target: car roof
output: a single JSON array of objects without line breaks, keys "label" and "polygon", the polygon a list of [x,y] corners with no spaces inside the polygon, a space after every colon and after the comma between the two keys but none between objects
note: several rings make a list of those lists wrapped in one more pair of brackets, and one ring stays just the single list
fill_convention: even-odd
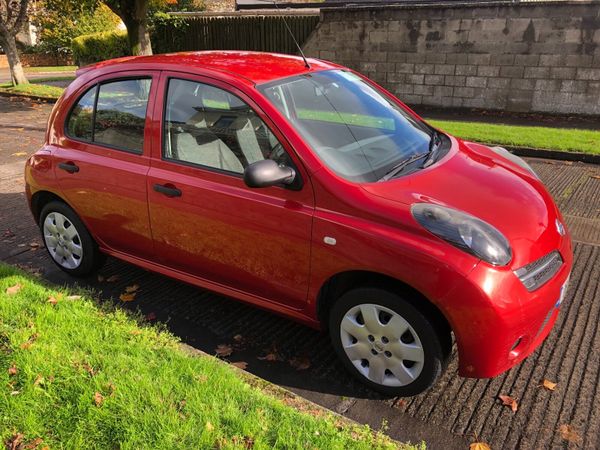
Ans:
[{"label": "car roof", "polygon": [[244,80],[252,84],[259,84],[286,77],[341,67],[335,64],[312,58],[308,58],[310,68],[306,67],[302,57],[292,55],[275,53],[244,51],[198,51],[196,52],[184,52],[144,56],[131,56],[104,61],[90,66],[83,67],[77,71],[77,76],[94,69],[102,69],[106,72],[121,70],[150,69],[165,70],[176,70],[184,67],[188,70],[224,72]]}]

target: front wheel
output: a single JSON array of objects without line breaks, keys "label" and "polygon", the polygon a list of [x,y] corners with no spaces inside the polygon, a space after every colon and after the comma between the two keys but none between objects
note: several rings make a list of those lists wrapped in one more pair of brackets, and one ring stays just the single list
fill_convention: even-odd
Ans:
[{"label": "front wheel", "polygon": [[442,338],[433,323],[409,302],[396,294],[379,288],[358,288],[349,291],[341,296],[333,306],[329,320],[329,327],[332,344],[343,363],[354,376],[374,390],[388,396],[413,396],[425,391],[435,383],[440,376],[446,363],[442,343]]},{"label": "front wheel", "polygon": [[52,259],[63,271],[74,276],[86,276],[93,272],[102,264],[104,257],[100,252],[97,245],[83,223],[72,209],[64,203],[57,201],[53,201],[44,206],[40,215],[40,228],[46,248]]}]

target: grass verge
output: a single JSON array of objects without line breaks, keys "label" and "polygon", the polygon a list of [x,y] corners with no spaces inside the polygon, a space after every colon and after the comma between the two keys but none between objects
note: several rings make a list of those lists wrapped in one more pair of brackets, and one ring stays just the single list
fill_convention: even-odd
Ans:
[{"label": "grass verge", "polygon": [[75,71],[79,68],[76,66],[41,66],[39,67],[27,67],[24,69],[26,73],[53,72],[68,72]]},{"label": "grass verge", "polygon": [[14,86],[10,83],[0,83],[0,92],[21,95],[28,95],[40,97],[48,99],[58,99],[64,90],[63,88],[41,84],[32,83]]},{"label": "grass verge", "polygon": [[428,120],[432,125],[460,138],[490,144],[495,144],[519,147],[528,147],[542,149],[595,154],[600,154],[600,131],[591,130],[509,125],[503,124],[495,124],[476,122],[469,122],[438,120]]},{"label": "grass verge", "polygon": [[[183,351],[174,337],[163,330],[143,324],[127,313],[96,304],[84,292],[82,296],[48,287],[10,266],[0,264],[0,438],[7,448],[151,448],[155,449],[192,448],[301,448],[346,449],[397,448],[397,444],[381,433],[351,423],[302,401],[294,403],[273,396],[270,389],[260,389],[260,383],[248,383],[239,371],[210,356],[192,356]],[[399,445],[406,449],[424,448],[418,447]]]}]

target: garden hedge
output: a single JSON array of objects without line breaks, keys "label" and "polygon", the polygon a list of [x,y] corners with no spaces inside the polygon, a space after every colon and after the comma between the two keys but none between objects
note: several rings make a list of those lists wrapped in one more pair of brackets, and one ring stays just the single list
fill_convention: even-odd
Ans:
[{"label": "garden hedge", "polygon": [[108,59],[131,55],[129,44],[126,31],[112,31],[89,34],[80,36],[72,40],[72,48],[74,60],[77,65],[82,66],[94,63]]}]

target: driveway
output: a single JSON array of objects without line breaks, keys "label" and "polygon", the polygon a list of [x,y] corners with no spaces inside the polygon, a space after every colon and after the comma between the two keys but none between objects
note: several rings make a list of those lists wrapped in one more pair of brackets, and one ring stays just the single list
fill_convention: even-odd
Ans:
[{"label": "driveway", "polygon": [[[554,330],[538,351],[520,365],[492,380],[463,379],[457,376],[457,361],[454,357],[446,374],[431,391],[413,398],[382,399],[352,380],[337,361],[326,336],[277,316],[143,270],[111,258],[101,270],[102,283],[95,276],[80,281],[68,277],[52,264],[41,245],[39,234],[26,206],[22,173],[25,155],[36,150],[42,143],[44,126],[51,106],[12,101],[0,97],[0,259],[23,268],[52,282],[72,285],[76,283],[97,290],[100,301],[120,303],[118,298],[126,286],[136,283],[141,286],[135,302],[119,304],[125,309],[138,310],[149,318],[163,323],[184,342],[211,354],[219,344],[231,344],[235,350],[228,360],[247,362],[247,370],[351,418],[377,429],[383,427],[390,436],[403,441],[425,441],[433,449],[467,448],[470,441],[483,440],[495,448],[517,448],[528,449],[577,447],[600,448],[600,388],[600,294],[598,286],[600,278],[600,166],[533,159],[529,161],[548,187],[561,208],[575,240],[575,265],[565,303]],[[518,410],[514,413],[496,398],[503,393],[518,400]],[[540,387],[544,379],[558,383],[554,392]]]}]

